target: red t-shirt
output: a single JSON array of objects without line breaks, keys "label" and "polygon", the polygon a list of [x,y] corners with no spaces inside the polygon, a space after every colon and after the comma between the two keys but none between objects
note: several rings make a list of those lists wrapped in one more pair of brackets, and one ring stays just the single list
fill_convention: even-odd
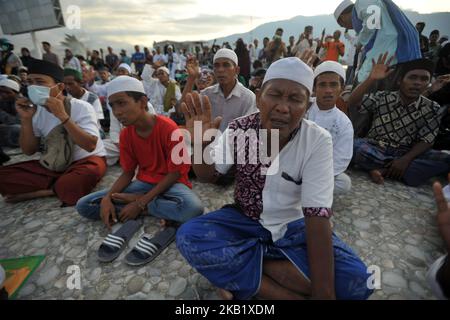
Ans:
[{"label": "red t-shirt", "polygon": [[[133,172],[138,167],[137,179],[147,183],[156,184],[162,180],[168,173],[179,172],[181,176],[177,182],[182,183],[191,188],[193,187],[188,178],[188,173],[190,169],[190,165],[185,161],[181,161],[180,157],[187,157],[188,153],[182,135],[178,135],[178,141],[171,141],[172,133],[178,129],[177,124],[167,117],[156,115],[156,123],[151,133],[147,138],[143,138],[138,135],[134,126],[130,126],[122,130],[120,136],[120,162],[122,169],[126,172]],[[172,159],[172,151],[174,148],[178,159]]]},{"label": "red t-shirt", "polygon": [[327,61],[333,61],[338,62],[339,56],[343,56],[345,52],[345,44],[339,41],[337,42],[331,41],[333,42],[328,42],[323,44],[323,47],[327,50],[325,58],[322,60]]}]

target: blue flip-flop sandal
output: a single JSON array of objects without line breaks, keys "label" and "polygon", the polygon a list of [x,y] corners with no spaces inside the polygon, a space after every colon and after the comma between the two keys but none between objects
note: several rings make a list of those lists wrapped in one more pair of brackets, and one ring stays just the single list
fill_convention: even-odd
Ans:
[{"label": "blue flip-flop sandal", "polygon": [[134,266],[141,266],[146,264],[152,261],[167,247],[175,240],[176,232],[176,228],[172,227],[169,227],[159,232],[152,238],[149,234],[144,234],[133,249],[129,252],[125,258],[125,262],[129,265]]},{"label": "blue flip-flop sandal", "polygon": [[104,263],[111,262],[117,258],[122,252],[125,248],[128,242],[133,236],[140,228],[142,223],[135,220],[130,220],[123,224],[117,231],[112,234],[109,234],[104,240],[100,246],[98,252],[98,257],[99,261]]}]

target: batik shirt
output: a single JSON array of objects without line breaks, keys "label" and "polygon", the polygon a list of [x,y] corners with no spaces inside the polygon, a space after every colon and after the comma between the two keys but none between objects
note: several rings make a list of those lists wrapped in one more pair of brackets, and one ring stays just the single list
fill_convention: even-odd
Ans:
[{"label": "batik shirt", "polygon": [[382,91],[374,94],[366,95],[364,98],[359,112],[364,113],[368,112],[372,114],[372,124],[367,136],[368,139],[377,142],[381,142],[391,147],[397,148],[399,147],[410,148],[421,141],[432,145],[438,133],[443,110],[438,104],[422,96],[414,102],[406,106],[402,103],[399,92],[392,92]]},{"label": "batik shirt", "polygon": [[[262,150],[264,136],[261,128],[259,112],[232,121],[227,129],[213,144],[210,154],[218,174],[226,174],[234,165],[236,169],[236,185],[234,197],[237,206],[241,209],[242,213],[259,222],[272,233],[273,242],[282,238],[287,229],[289,223],[307,216],[315,216],[330,217],[332,213],[331,208],[332,204],[334,183],[332,138],[328,132],[314,123],[307,120],[302,120],[300,128],[293,133],[289,142],[274,159],[270,160]],[[249,143],[241,143],[244,139]]]}]

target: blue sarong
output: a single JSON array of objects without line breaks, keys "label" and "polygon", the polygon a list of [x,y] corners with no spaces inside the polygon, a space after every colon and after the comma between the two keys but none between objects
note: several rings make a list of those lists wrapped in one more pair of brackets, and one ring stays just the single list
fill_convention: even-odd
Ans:
[{"label": "blue sarong", "polygon": [[[230,291],[236,299],[240,300],[253,298],[259,291],[262,277],[264,259],[289,259],[303,276],[309,281],[310,273],[307,251],[305,225],[304,219],[300,219],[289,224],[285,236],[274,243],[270,232],[257,221],[253,220],[231,207],[226,207],[217,211],[190,220],[181,226],[177,234],[177,246],[181,253],[192,266],[215,286]],[[374,292],[366,285],[369,277],[366,266],[346,244],[345,244],[333,233],[334,264],[335,270],[335,287],[337,299],[366,299]]]}]

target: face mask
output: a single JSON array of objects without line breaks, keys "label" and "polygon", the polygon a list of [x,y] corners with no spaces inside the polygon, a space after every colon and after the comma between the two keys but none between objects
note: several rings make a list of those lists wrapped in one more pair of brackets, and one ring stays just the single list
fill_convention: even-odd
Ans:
[{"label": "face mask", "polygon": [[44,86],[30,85],[27,89],[29,98],[33,104],[38,105],[44,105],[49,97],[51,88],[45,87]]},{"label": "face mask", "polygon": [[[45,104],[47,100],[50,96],[50,90],[55,87],[50,88],[43,86],[31,85],[27,87],[28,93],[29,98],[33,104],[41,106]],[[61,92],[57,95],[61,94]]]}]

